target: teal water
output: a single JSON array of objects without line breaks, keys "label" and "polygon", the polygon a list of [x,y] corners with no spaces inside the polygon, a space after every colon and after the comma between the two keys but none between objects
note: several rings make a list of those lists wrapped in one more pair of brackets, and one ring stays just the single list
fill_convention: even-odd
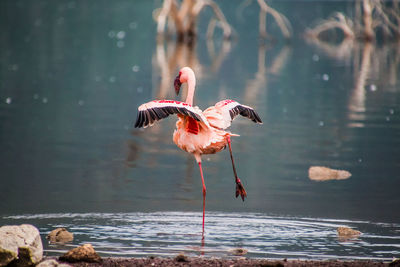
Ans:
[{"label": "teal water", "polygon": [[[76,2],[72,1],[1,1],[0,6],[0,124],[0,224],[29,222],[38,226],[44,237],[53,227],[64,226],[74,231],[77,237],[71,246],[90,241],[106,254],[131,255],[170,255],[179,250],[197,251],[200,243],[202,196],[200,175],[193,158],[176,147],[171,141],[176,119],[169,118],[148,129],[134,129],[137,106],[153,99],[175,99],[172,83],[179,68],[189,64],[197,74],[195,104],[204,109],[222,99],[230,98],[255,108],[265,124],[257,125],[243,118],[236,119],[230,130],[241,135],[233,140],[233,151],[239,175],[249,195],[245,202],[234,198],[235,186],[228,151],[205,156],[203,166],[207,189],[207,234],[203,250],[206,255],[228,255],[227,250],[238,246],[247,248],[251,257],[381,258],[386,259],[399,255],[399,224],[400,119],[399,52],[397,44],[375,44],[371,46],[355,43],[326,47],[307,41],[301,34],[319,17],[326,17],[334,10],[352,10],[352,5],[342,1],[322,2],[272,1],[272,6],[285,13],[292,22],[294,35],[291,41],[262,42],[258,37],[258,9],[255,3],[246,7],[220,2],[221,8],[239,36],[232,42],[222,42],[219,31],[211,44],[204,37],[211,10],[206,10],[199,22],[199,38],[194,48],[166,41],[157,45],[155,32],[156,26],[151,14],[161,3],[157,1]],[[308,178],[308,168],[317,165],[350,171],[352,176],[347,180],[315,181]],[[335,230],[340,225],[350,226],[364,233],[359,239],[343,243],[337,240]],[[67,248],[46,245],[46,252],[57,254]],[[270,32],[279,36],[277,27],[270,23]]]}]

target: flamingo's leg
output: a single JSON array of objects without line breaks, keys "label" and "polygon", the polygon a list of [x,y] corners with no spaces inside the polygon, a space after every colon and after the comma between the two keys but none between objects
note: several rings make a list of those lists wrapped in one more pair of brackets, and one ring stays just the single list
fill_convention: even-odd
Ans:
[{"label": "flamingo's leg", "polygon": [[243,201],[247,195],[246,191],[243,186],[240,179],[238,178],[236,170],[232,153],[231,143],[230,136],[228,136],[226,137],[228,144],[229,150],[232,163],[233,170],[235,178],[236,186],[236,195],[235,193],[236,198],[240,195]]},{"label": "flamingo's leg", "polygon": [[204,180],[202,168],[201,161],[201,156],[197,154],[195,154],[195,157],[197,162],[199,166],[200,173],[202,181],[202,185],[203,189],[202,188],[203,198],[203,215],[202,226],[202,230],[203,240],[204,238],[204,234],[205,216],[205,206],[206,192],[206,188]]}]

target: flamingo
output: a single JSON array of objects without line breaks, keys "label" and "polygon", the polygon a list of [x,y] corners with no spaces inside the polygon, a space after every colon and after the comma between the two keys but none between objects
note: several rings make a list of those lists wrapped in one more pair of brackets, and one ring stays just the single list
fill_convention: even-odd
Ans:
[{"label": "flamingo", "polygon": [[240,136],[224,130],[231,125],[232,120],[239,114],[251,120],[256,123],[262,124],[260,117],[251,107],[243,105],[233,100],[227,99],[219,102],[203,111],[196,106],[193,106],[193,100],[196,82],[195,75],[192,69],[188,67],[183,67],[180,71],[174,82],[175,91],[178,96],[182,84],[186,82],[188,85],[188,93],[185,102],[170,100],[154,100],[143,104],[138,107],[138,113],[135,128],[152,126],[154,122],[165,118],[173,114],[177,114],[178,118],[173,136],[174,143],[181,149],[193,155],[198,164],[202,182],[203,208],[202,232],[204,236],[206,188],[203,174],[201,156],[204,154],[214,154],[224,149],[228,144],[236,186],[236,190],[235,194],[236,198],[240,195],[243,201],[247,195],[243,185],[237,174],[232,153],[231,142],[231,136]]}]

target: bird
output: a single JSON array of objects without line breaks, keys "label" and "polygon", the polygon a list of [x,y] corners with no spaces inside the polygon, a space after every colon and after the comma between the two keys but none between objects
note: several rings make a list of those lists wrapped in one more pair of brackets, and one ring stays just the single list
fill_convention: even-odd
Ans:
[{"label": "bird", "polygon": [[203,173],[201,156],[205,154],[213,154],[225,149],[228,145],[236,186],[235,194],[236,198],[240,195],[243,202],[247,196],[247,192],[237,174],[231,148],[231,138],[238,135],[225,130],[230,126],[232,121],[239,115],[245,117],[258,124],[263,124],[260,118],[253,108],[241,104],[234,100],[228,99],[217,102],[214,106],[209,107],[203,111],[198,107],[193,105],[196,82],[195,74],[190,67],[182,67],[174,81],[174,87],[177,96],[183,83],[187,83],[188,90],[185,102],[173,100],[153,100],[139,106],[135,126],[135,128],[145,128],[154,124],[154,123],[171,115],[176,114],[178,118],[173,135],[173,142],[181,149],[193,155],[198,165],[202,182],[203,206],[202,231],[204,240],[205,211],[206,189]]}]

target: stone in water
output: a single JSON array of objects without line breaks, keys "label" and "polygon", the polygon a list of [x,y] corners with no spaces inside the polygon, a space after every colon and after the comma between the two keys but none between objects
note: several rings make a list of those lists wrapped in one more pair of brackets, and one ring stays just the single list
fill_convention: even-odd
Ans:
[{"label": "stone in water", "polygon": [[308,173],[310,179],[316,181],[338,180],[348,179],[351,175],[351,173],[345,170],[337,170],[326,167],[320,166],[313,166],[309,168]]}]

